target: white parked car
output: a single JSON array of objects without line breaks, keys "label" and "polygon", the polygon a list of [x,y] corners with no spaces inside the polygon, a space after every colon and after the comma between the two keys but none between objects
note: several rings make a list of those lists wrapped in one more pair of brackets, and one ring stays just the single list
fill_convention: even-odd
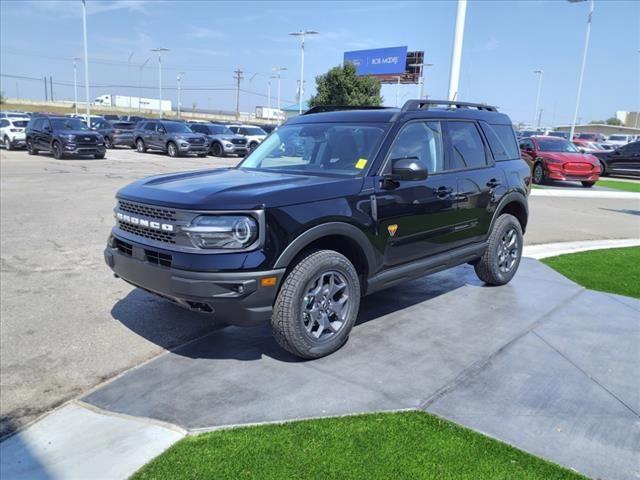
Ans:
[{"label": "white parked car", "polygon": [[22,119],[25,118],[29,118],[29,114],[25,112],[17,111],[4,111],[0,112],[0,118],[18,118]]},{"label": "white parked car", "polygon": [[607,143],[616,147],[622,146],[633,141],[634,136],[630,135],[615,134],[611,135],[607,138],[606,144]]},{"label": "white parked car", "polygon": [[250,125],[229,125],[228,128],[234,133],[238,135],[242,136],[246,138],[249,151],[253,151],[266,137],[267,133],[258,126]]},{"label": "white parked car", "polygon": [[0,145],[4,147],[7,151],[12,149],[25,146],[25,133],[27,125],[30,119],[27,117],[9,117],[0,119]]}]

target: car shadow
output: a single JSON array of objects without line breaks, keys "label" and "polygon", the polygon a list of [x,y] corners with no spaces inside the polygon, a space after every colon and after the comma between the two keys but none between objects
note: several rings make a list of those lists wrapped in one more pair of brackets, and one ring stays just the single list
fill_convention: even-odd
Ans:
[{"label": "car shadow", "polygon": [[[111,312],[112,317],[137,334],[166,349],[172,349],[172,354],[195,359],[231,359],[245,361],[254,361],[266,356],[285,362],[300,362],[304,361],[281,348],[274,339],[268,324],[250,327],[240,327],[224,324],[224,318],[215,320],[213,316],[188,311],[165,300],[156,297],[140,289],[134,289],[114,306]],[[360,310],[354,329],[354,334],[366,324],[447,293],[469,284],[482,285],[475,275],[472,267],[466,265],[447,271],[438,273],[392,287],[361,299]]]},{"label": "car shadow", "polygon": [[622,213],[636,216],[640,216],[640,210],[624,209],[623,209],[599,208],[601,209],[599,210],[609,211],[611,212]]}]

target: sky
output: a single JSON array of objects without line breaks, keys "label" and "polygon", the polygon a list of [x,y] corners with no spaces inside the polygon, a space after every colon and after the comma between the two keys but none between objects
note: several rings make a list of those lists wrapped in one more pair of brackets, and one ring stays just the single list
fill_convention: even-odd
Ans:
[{"label": "sky", "polygon": [[[320,34],[307,39],[305,51],[305,98],[314,93],[315,77],[342,63],[344,51],[399,46],[425,51],[425,62],[434,64],[425,70],[425,93],[431,98],[443,99],[447,97],[456,7],[456,1],[254,2],[87,0],[90,97],[106,94],[158,97],[158,61],[151,49],[161,46],[170,50],[163,56],[163,97],[177,102],[177,73],[182,72],[182,108],[235,110],[234,69],[242,69],[240,108],[245,112],[267,103],[270,82],[272,107],[276,105],[277,80],[271,78],[274,66],[286,67],[281,80],[282,106],[294,103],[300,68],[300,41],[287,33],[302,29],[317,30]],[[544,70],[541,99],[542,125],[570,124],[574,109],[589,8],[588,2],[548,1],[497,1],[469,0],[465,26],[459,99],[496,105],[516,122],[533,122],[538,78],[533,70]],[[83,57],[81,0],[48,1],[4,0],[0,1],[0,88],[7,97],[44,99],[43,76],[53,77],[55,98],[73,100],[73,57]],[[579,114],[581,122],[610,118],[618,110],[640,110],[640,1],[596,0]],[[396,106],[396,85],[383,85],[382,92],[386,106]],[[418,95],[417,85],[405,85],[400,90],[401,103]],[[83,62],[78,63],[79,84],[84,79]]]}]

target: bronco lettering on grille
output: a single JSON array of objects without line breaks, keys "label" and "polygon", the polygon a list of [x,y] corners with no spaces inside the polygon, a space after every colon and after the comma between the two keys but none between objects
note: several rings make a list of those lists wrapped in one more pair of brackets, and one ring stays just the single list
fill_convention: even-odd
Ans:
[{"label": "bronco lettering on grille", "polygon": [[174,232],[174,225],[170,224],[162,223],[156,221],[152,221],[117,212],[115,217],[120,221],[143,227],[170,232]]}]

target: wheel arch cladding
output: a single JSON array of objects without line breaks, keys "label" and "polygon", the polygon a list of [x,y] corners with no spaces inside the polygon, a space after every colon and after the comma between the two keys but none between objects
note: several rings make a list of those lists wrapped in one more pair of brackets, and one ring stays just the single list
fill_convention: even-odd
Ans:
[{"label": "wheel arch cladding", "polygon": [[522,194],[513,192],[506,196],[502,201],[496,210],[496,214],[492,223],[502,214],[506,213],[514,216],[519,222],[523,232],[525,232],[528,220],[528,209],[526,205],[526,201]]}]

